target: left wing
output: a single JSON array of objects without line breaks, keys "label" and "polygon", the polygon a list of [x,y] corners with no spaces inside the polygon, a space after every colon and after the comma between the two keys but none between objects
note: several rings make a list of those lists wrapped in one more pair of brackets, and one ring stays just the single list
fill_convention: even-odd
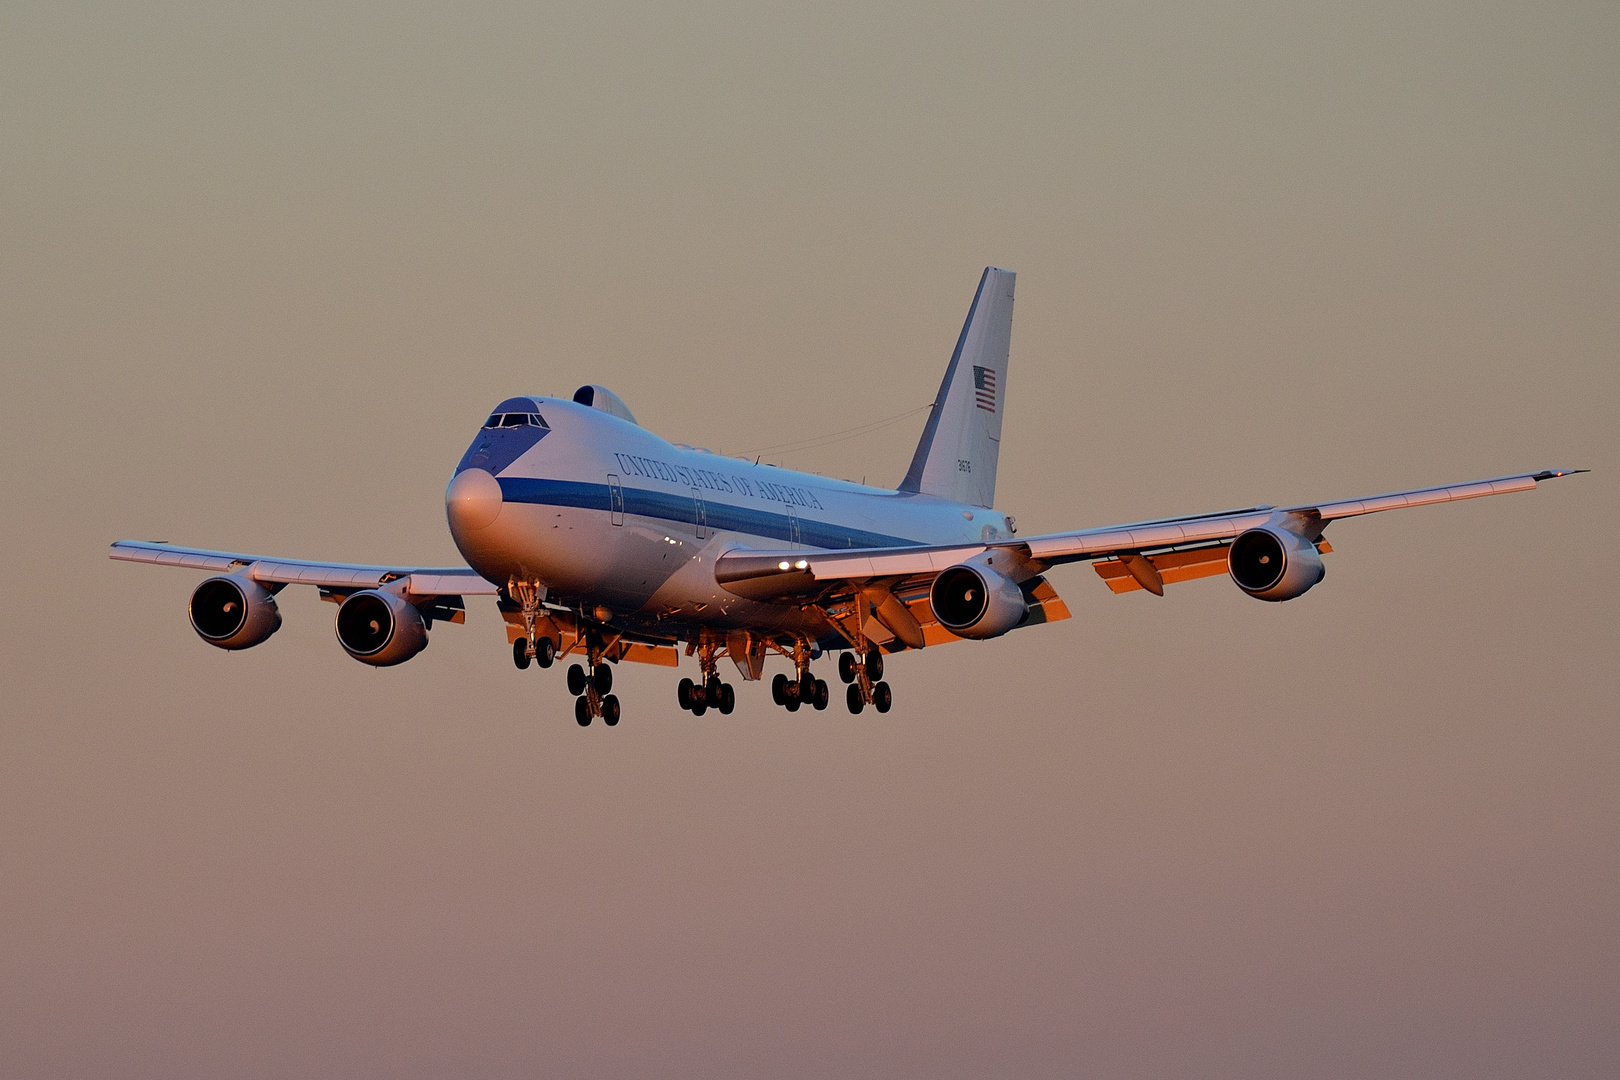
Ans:
[{"label": "left wing", "polygon": [[111,545],[110,559],[155,564],[231,574],[245,571],[254,581],[268,585],[305,584],[321,587],[323,594],[362,590],[405,580],[404,591],[420,597],[482,595],[497,595],[500,589],[468,567],[446,567],[380,566],[270,558],[262,556],[179,547],[167,543],[123,540]]},{"label": "left wing", "polygon": [[[1200,516],[1166,519],[981,544],[821,551],[737,551],[718,558],[714,576],[727,590],[755,600],[806,598],[848,590],[851,584],[935,576],[945,568],[985,555],[1000,568],[1003,562],[1017,563],[1024,577],[1034,577],[1052,565],[1077,561],[1118,560],[1119,574],[1098,572],[1132,581],[1116,592],[1141,587],[1160,593],[1163,583],[1222,572],[1227,543],[1245,531],[1282,517],[1305,538],[1316,541],[1327,523],[1339,518],[1529,490],[1542,481],[1588,470],[1545,470],[1461,484],[1405,491],[1357,499],[1301,505],[1282,509],[1260,506]],[[1188,561],[1187,556],[1199,549],[1213,557]]]}]

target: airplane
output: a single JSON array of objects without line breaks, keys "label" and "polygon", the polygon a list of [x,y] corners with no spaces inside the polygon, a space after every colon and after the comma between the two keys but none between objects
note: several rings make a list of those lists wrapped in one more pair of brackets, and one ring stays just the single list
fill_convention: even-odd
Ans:
[{"label": "airplane", "polygon": [[679,680],[677,702],[694,715],[735,709],[735,688],[718,674],[721,659],[731,659],[744,682],[761,682],[767,657],[780,656],[793,666],[771,680],[772,701],[790,711],[828,708],[829,684],[812,673],[811,664],[833,652],[850,713],[891,710],[886,660],[897,653],[966,640],[984,640],[1071,616],[1045,574],[1063,563],[1088,562],[1113,592],[1163,595],[1166,585],[1225,573],[1246,596],[1275,603],[1297,598],[1323,580],[1327,525],[1347,517],[1533,489],[1542,481],[1588,470],[1547,470],[1349,500],[1247,508],[1027,537],[993,504],[1008,379],[1015,274],[990,266],[984,271],[908,469],[895,490],[802,473],[664,440],[641,426],[621,398],[600,385],[583,385],[569,398],[519,395],[496,405],[454,470],[445,495],[448,529],[468,566],[360,565],[287,559],[126,540],[113,543],[110,558],[213,572],[190,596],[189,619],[202,640],[225,651],[257,647],[282,625],[274,596],[288,584],[311,585],[337,606],[335,636],[351,658],[381,668],[406,662],[426,648],[434,621],[463,623],[468,596],[494,596],[518,669],[576,656],[566,675],[579,726],[618,724],[622,706],[612,691],[614,665],[624,660],[677,668],[683,656],[696,659],[699,678]]}]

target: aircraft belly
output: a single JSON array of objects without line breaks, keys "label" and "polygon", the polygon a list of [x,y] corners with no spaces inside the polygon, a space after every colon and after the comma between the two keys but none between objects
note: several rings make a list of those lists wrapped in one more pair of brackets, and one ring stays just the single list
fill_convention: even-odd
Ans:
[{"label": "aircraft belly", "polygon": [[641,608],[638,614],[665,627],[684,625],[729,629],[763,630],[791,634],[806,634],[816,639],[826,634],[829,625],[819,612],[803,610],[796,605],[756,602],[739,597],[720,586],[714,579],[714,560],[723,552],[740,543],[750,546],[772,543],[767,539],[735,534],[716,536],[697,551],[689,541],[684,546],[680,563]]}]

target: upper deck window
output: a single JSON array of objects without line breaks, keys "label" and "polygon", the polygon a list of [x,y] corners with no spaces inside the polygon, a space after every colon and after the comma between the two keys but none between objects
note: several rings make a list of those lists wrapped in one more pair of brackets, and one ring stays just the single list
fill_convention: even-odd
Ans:
[{"label": "upper deck window", "polygon": [[485,428],[533,426],[543,428],[549,427],[539,413],[494,413],[486,421]]}]

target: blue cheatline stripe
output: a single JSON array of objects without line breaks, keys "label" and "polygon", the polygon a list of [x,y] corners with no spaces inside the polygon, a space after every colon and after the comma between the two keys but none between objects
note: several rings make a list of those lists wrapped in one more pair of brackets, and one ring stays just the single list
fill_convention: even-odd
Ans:
[{"label": "blue cheatline stripe", "polygon": [[[609,511],[608,485],[532,478],[502,477],[499,481],[504,501]],[[790,516],[704,499],[705,521],[710,530],[739,532],[793,542]],[[915,546],[918,541],[818,521],[801,515],[798,519],[800,544],[828,549]],[[669,521],[691,528],[695,523],[695,502],[693,496],[623,486],[624,509],[627,514]]]}]

